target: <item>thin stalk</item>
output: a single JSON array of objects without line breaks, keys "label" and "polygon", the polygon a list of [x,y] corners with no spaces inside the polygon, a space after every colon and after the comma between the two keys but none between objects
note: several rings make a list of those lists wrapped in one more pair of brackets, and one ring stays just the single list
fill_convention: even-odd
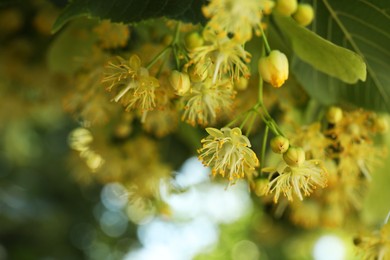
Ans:
[{"label": "thin stalk", "polygon": [[263,100],[263,81],[260,75],[259,77],[258,104],[258,106],[262,111],[265,114],[261,116],[263,120],[268,126],[271,125],[272,125],[271,129],[275,134],[284,136],[283,132],[281,130],[277,124],[274,120],[269,113],[267,109],[264,105]]},{"label": "thin stalk", "polygon": [[385,226],[388,222],[390,218],[390,211],[385,219],[384,224]]},{"label": "thin stalk", "polygon": [[265,154],[267,142],[268,137],[269,127],[267,126],[265,127],[265,131],[264,133],[262,145],[261,154],[260,166],[262,167],[264,166]]},{"label": "thin stalk", "polygon": [[172,45],[177,44],[179,41],[180,32],[181,22],[179,21],[176,26],[175,31],[174,38],[171,44]]},{"label": "thin stalk", "polygon": [[163,60],[159,68],[159,69],[156,74],[156,78],[159,78],[163,70],[164,66],[166,62],[166,60]]},{"label": "thin stalk", "polygon": [[240,129],[244,129],[243,128],[248,120],[251,114],[250,112],[248,113],[247,114],[240,126]]},{"label": "thin stalk", "polygon": [[178,44],[180,36],[180,32],[181,22],[178,22],[176,26],[173,40],[171,44],[172,50],[173,50],[174,60],[175,58],[176,69],[180,70],[180,65],[179,52],[178,50],[179,46]]},{"label": "thin stalk", "polygon": [[270,45],[269,44],[265,33],[262,27],[263,26],[260,26],[261,36],[262,36],[266,51],[267,57],[271,51]]},{"label": "thin stalk", "polygon": [[170,45],[166,47],[158,54],[147,64],[145,68],[149,70],[157,61],[165,55],[167,51],[171,49],[172,48]]},{"label": "thin stalk", "polygon": [[254,123],[255,117],[256,119],[256,114],[252,113],[251,112],[251,117],[250,119],[248,128],[246,132],[246,136],[250,136],[249,135],[251,131]]},{"label": "thin stalk", "polygon": [[235,118],[226,125],[225,126],[225,127],[229,127],[233,125],[240,119],[245,116],[252,111],[252,108],[248,110],[235,117]]}]

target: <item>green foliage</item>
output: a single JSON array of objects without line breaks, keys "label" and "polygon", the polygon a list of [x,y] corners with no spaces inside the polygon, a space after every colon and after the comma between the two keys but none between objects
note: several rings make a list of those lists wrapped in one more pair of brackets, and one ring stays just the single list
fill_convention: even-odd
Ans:
[{"label": "green foliage", "polygon": [[90,20],[80,19],[65,29],[52,43],[48,51],[47,59],[49,67],[51,71],[63,73],[71,75],[81,67],[83,63],[76,59],[81,59],[85,57],[91,56],[92,50],[92,46],[96,43],[97,39],[96,35],[86,32],[91,30],[96,21]]},{"label": "green foliage", "polygon": [[201,7],[205,2],[205,0],[115,0],[111,1],[101,0],[74,0],[63,10],[53,27],[53,32],[58,31],[64,24],[73,19],[82,16],[95,17],[103,19],[109,19],[114,22],[133,23],[148,19],[162,17],[166,17],[187,22],[197,23],[206,21],[205,20],[200,11]]},{"label": "green foliage", "polygon": [[341,80],[347,83],[356,83],[359,79],[363,81],[366,79],[366,66],[362,58],[355,53],[349,50],[336,45],[320,37],[316,34],[305,28],[299,25],[291,18],[275,14],[274,17],[277,23],[290,39],[295,54],[302,60],[313,66],[316,69]]},{"label": "green foliage", "polygon": [[[362,56],[367,66],[368,73],[366,82],[358,82],[352,86],[337,79],[329,76],[317,70],[301,60],[297,58],[293,60],[292,69],[298,80],[308,92],[313,97],[317,99],[323,104],[328,105],[338,103],[344,103],[378,111],[390,111],[390,75],[388,72],[390,68],[389,62],[390,58],[390,52],[388,48],[390,45],[390,36],[388,32],[388,28],[390,24],[390,18],[388,11],[390,6],[388,0],[362,1],[346,0],[342,1],[334,0],[325,0],[321,1],[315,1],[316,13],[316,20],[313,26],[313,31],[323,37],[334,43],[354,51]],[[313,46],[300,46],[307,49],[316,48]]]}]

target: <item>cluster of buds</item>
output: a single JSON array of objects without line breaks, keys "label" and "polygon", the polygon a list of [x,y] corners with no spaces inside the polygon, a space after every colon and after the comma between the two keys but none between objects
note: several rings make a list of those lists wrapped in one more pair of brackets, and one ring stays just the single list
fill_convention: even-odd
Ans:
[{"label": "cluster of buds", "polygon": [[74,150],[78,152],[80,156],[85,162],[88,168],[93,172],[99,169],[104,163],[104,159],[97,153],[91,149],[91,145],[93,141],[93,137],[91,132],[88,129],[81,127],[75,129],[69,134],[68,139],[69,146]]},{"label": "cluster of buds", "polygon": [[304,150],[300,147],[294,147],[290,146],[289,140],[285,137],[279,135],[270,140],[270,144],[272,151],[279,154],[282,154],[284,160],[287,165],[295,167],[299,167],[305,160],[305,154]]},{"label": "cluster of buds", "polygon": [[300,3],[299,4],[297,0],[278,0],[275,7],[276,11],[281,14],[287,16],[292,16],[295,21],[299,24],[303,26],[307,26],[308,25],[313,21],[314,17],[314,12],[313,7],[309,4],[304,3]]}]

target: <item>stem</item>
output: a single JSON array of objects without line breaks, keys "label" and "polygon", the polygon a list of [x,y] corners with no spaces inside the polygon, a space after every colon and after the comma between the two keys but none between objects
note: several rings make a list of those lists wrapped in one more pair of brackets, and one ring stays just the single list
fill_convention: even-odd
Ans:
[{"label": "stem", "polygon": [[174,38],[171,44],[172,45],[174,45],[178,43],[180,34],[180,30],[181,22],[179,21],[176,26],[175,31]]},{"label": "stem", "polygon": [[168,50],[172,48],[170,44],[169,46],[166,47],[150,61],[145,67],[145,68],[149,70],[159,59],[163,57]]},{"label": "stem", "polygon": [[245,125],[251,114],[250,112],[248,113],[247,114],[240,126],[240,129],[242,129]]},{"label": "stem", "polygon": [[252,110],[252,108],[248,110],[235,117],[235,118],[226,125],[225,126],[225,127],[229,127],[233,125],[240,119],[243,117],[248,115],[248,112],[249,114]]},{"label": "stem", "polygon": [[266,51],[267,57],[271,51],[271,49],[267,39],[266,34],[265,34],[263,29],[261,25],[260,24],[260,29],[261,33],[264,43]]},{"label": "stem", "polygon": [[256,114],[251,114],[251,117],[248,128],[246,132],[246,136],[250,136],[249,135],[253,126],[254,121],[256,117]]},{"label": "stem", "polygon": [[163,60],[159,68],[159,69],[156,74],[156,78],[159,78],[163,70],[164,66],[166,62],[166,60]]},{"label": "stem", "polygon": [[174,38],[170,44],[170,45],[167,46],[158,54],[147,64],[145,68],[148,69],[149,69],[170,49],[172,49],[173,50],[176,61],[176,64],[179,65],[179,61],[178,60],[176,47],[179,40],[180,31],[180,27],[181,23],[179,22],[178,22],[175,29]]},{"label": "stem", "polygon": [[262,145],[261,156],[260,166],[263,167],[265,158],[265,153],[268,136],[269,128],[268,126],[265,127],[265,131],[264,133]]},{"label": "stem", "polygon": [[143,111],[141,119],[141,122],[142,124],[145,123],[146,118],[148,111]]},{"label": "stem", "polygon": [[284,136],[283,132],[281,130],[277,124],[274,120],[269,113],[267,109],[264,105],[263,100],[263,81],[260,75],[259,76],[259,84],[258,103],[257,103],[259,108],[263,111],[264,115],[262,115],[262,118],[264,122],[268,126],[269,126],[272,131],[277,135],[281,135]]},{"label": "stem", "polygon": [[388,222],[390,218],[390,211],[385,219],[384,224],[385,226]]},{"label": "stem", "polygon": [[179,50],[178,52],[179,47],[178,42],[179,42],[180,34],[180,30],[181,22],[178,22],[176,26],[173,40],[171,44],[171,45],[173,52],[174,57],[176,66],[176,69],[180,70]]}]

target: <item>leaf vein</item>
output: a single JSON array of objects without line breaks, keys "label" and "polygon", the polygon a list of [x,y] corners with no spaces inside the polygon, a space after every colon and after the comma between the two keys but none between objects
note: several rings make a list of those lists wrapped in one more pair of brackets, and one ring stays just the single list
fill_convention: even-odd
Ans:
[{"label": "leaf vein", "polygon": [[364,37],[361,36],[357,34],[351,34],[352,37],[358,39],[360,41],[364,42],[369,45],[375,48],[380,51],[384,54],[390,56],[390,51],[386,49],[385,49],[381,46],[372,41],[369,40]]},{"label": "leaf vein", "polygon": [[365,0],[358,0],[362,3],[368,6],[377,11],[383,15],[387,18],[390,19],[390,15],[386,13],[386,10],[381,9],[373,4]]},{"label": "leaf vein", "polygon": [[[376,76],[374,71],[370,65],[371,64],[367,64],[367,69],[373,80],[376,84],[374,84],[382,96],[387,108],[390,108],[390,98],[388,93],[386,92],[382,83]],[[333,18],[340,29],[346,36],[350,36],[350,35],[345,26],[338,17],[336,12],[329,3],[328,0],[322,0],[325,6],[332,17]],[[356,43],[353,38],[349,37],[348,39],[350,43],[353,48],[360,56],[364,57],[363,53],[362,52]]]},{"label": "leaf vein", "polygon": [[346,17],[359,23],[364,25],[369,28],[374,30],[382,34],[388,38],[390,39],[390,34],[383,30],[357,17],[344,12],[339,11],[335,11],[335,14],[341,16]]}]

